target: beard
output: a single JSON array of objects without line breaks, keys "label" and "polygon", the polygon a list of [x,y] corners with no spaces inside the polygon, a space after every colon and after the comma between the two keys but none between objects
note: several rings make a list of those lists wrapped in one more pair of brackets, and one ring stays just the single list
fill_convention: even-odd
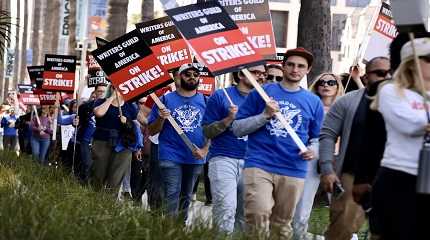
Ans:
[{"label": "beard", "polygon": [[182,77],[181,79],[181,88],[185,89],[183,90],[191,91],[196,90],[199,84],[199,80],[197,79],[195,79],[196,83],[192,83],[186,82]]}]

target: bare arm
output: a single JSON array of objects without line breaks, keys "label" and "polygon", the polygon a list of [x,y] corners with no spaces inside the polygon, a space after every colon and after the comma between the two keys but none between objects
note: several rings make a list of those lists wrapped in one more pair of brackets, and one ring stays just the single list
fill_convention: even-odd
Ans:
[{"label": "bare arm", "polygon": [[170,111],[167,109],[160,109],[158,118],[148,126],[149,133],[151,136],[155,135],[161,131],[163,127],[164,123],[168,116],[170,116]]},{"label": "bare arm", "polygon": [[114,98],[111,96],[112,97],[107,98],[105,102],[102,104],[94,108],[94,112],[95,116],[99,118],[104,116],[108,110]]}]

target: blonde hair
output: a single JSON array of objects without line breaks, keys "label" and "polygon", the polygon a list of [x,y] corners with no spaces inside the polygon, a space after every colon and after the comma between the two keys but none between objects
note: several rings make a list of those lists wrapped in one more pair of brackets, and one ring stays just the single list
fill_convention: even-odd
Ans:
[{"label": "blonde hair", "polygon": [[[418,74],[416,70],[416,66],[413,58],[411,59],[407,59],[400,64],[398,68],[395,72],[393,76],[393,83],[400,97],[404,96],[404,90],[407,89],[418,92],[420,95],[424,89],[419,79]],[[378,94],[373,98],[374,100],[369,107],[373,110],[377,110],[379,105],[379,92],[382,87],[388,82],[378,85]]]},{"label": "blonde hair", "polygon": [[318,92],[318,88],[319,86],[318,82],[325,76],[333,76],[337,83],[337,87],[336,98],[342,96],[344,92],[344,89],[340,78],[336,75],[332,73],[326,72],[323,73],[317,76],[309,88],[309,90],[321,98],[321,97]]}]

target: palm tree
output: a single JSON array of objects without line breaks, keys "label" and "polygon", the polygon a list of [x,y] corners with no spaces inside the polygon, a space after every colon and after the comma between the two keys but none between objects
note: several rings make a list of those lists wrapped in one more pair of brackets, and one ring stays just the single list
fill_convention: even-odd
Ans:
[{"label": "palm tree", "polygon": [[[9,83],[9,87],[15,88],[18,81],[19,60],[20,54],[20,46],[19,44],[21,40],[20,30],[20,26],[16,26],[16,31],[15,44],[14,55],[15,53],[14,60],[15,58],[13,69],[14,67],[12,79],[12,83],[13,84]],[[18,20],[21,13],[21,1],[16,1]]]},{"label": "palm tree", "polygon": [[109,0],[108,4],[108,19],[107,17],[108,26],[106,39],[110,41],[117,38],[126,33],[127,22],[127,18],[128,6],[129,0]]},{"label": "palm tree", "polygon": [[69,51],[68,51],[70,55],[76,55],[76,51],[75,49],[77,45],[76,38],[76,0],[69,0],[70,11],[69,18],[69,39],[68,43],[69,47]]},{"label": "palm tree", "polygon": [[23,35],[21,43],[21,50],[19,62],[19,76],[18,80],[22,83],[24,82],[25,76],[27,76],[26,72],[27,60],[27,28],[29,19],[28,18],[28,0],[24,0],[24,7],[23,5],[24,16]]},{"label": "palm tree", "polygon": [[316,60],[313,65],[311,73],[308,76],[308,83],[311,83],[315,76],[322,72],[331,71],[332,60],[330,54],[331,26],[330,1],[324,0],[301,0],[301,7],[299,16],[297,45],[305,48],[309,50],[313,53]]},{"label": "palm tree", "polygon": [[154,0],[144,0],[142,1],[141,10],[141,21],[144,22],[149,21],[153,19],[154,19]]},{"label": "palm tree", "polygon": [[31,36],[31,43],[30,45],[33,51],[32,61],[33,65],[38,65],[40,64],[39,59],[39,54],[40,50],[39,47],[40,39],[39,32],[41,29],[42,24],[41,23],[42,17],[41,19],[42,13],[42,0],[34,0],[33,8],[33,22]]},{"label": "palm tree", "polygon": [[0,99],[2,103],[4,100],[4,96],[6,95],[7,91],[9,78],[5,79],[4,76],[4,62],[3,60],[4,52],[10,43],[11,26],[10,7],[10,2],[8,1],[0,1],[0,70]]},{"label": "palm tree", "polygon": [[[5,50],[7,46],[7,44],[10,40],[11,21],[10,12],[5,10],[0,10],[0,55],[3,56]],[[3,58],[4,57],[0,57],[0,62],[3,62]]]},{"label": "palm tree", "polygon": [[39,60],[43,65],[44,59],[45,54],[55,54],[57,49],[58,43],[59,25],[58,27],[59,21],[59,11],[60,5],[59,0],[43,0],[44,3],[43,8],[43,25],[42,51],[40,51]]}]

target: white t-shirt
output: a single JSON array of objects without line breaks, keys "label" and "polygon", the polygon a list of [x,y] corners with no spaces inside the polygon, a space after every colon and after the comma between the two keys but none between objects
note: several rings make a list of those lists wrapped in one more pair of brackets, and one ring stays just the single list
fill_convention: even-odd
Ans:
[{"label": "white t-shirt", "polygon": [[378,109],[384,118],[387,132],[387,140],[383,160],[382,158],[381,166],[415,175],[417,175],[418,164],[419,160],[419,153],[423,143],[423,138],[425,131],[425,126],[427,123],[427,118],[422,96],[416,92],[406,89],[401,90],[392,83],[384,85],[379,94],[379,105]]}]

